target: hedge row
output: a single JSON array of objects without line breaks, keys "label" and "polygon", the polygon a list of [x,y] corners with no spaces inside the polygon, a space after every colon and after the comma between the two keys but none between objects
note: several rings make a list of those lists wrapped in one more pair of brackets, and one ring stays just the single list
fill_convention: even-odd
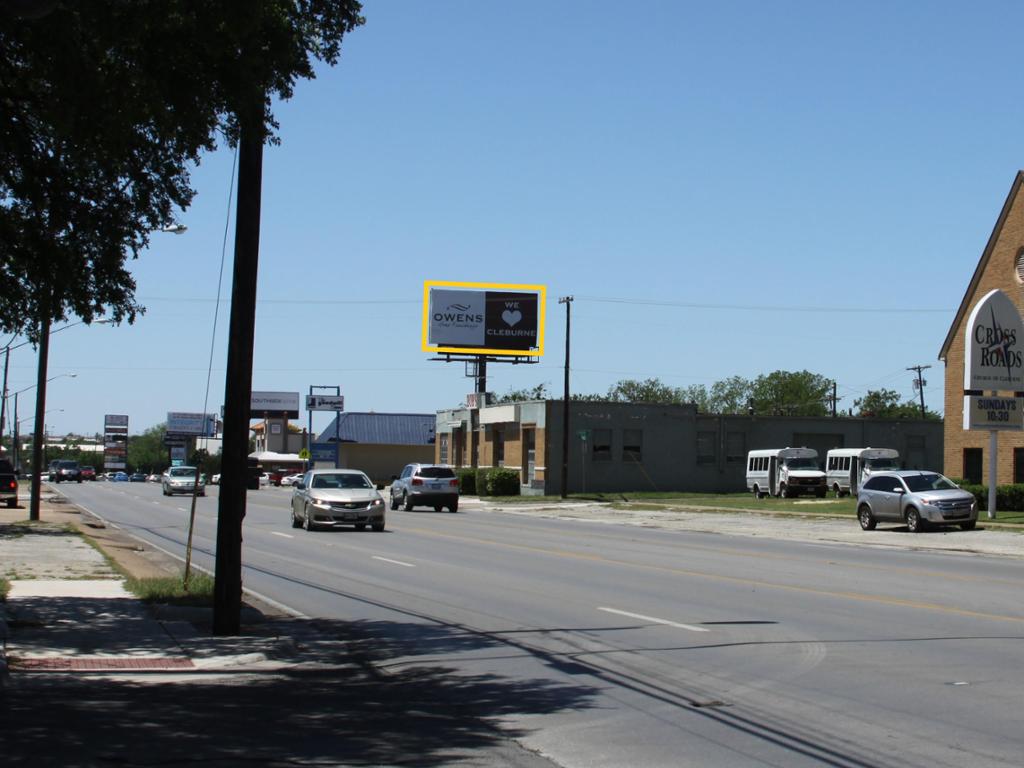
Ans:
[{"label": "hedge row", "polygon": [[[996,509],[1006,511],[1024,511],[1024,484],[998,485],[996,491]],[[980,484],[958,483],[962,489],[973,494],[978,501],[979,509],[986,509],[988,504],[988,487]]]},{"label": "hedge row", "polygon": [[459,481],[461,494],[470,495],[493,496],[516,496],[520,494],[520,479],[519,472],[514,470],[501,468],[460,468],[456,471]]}]

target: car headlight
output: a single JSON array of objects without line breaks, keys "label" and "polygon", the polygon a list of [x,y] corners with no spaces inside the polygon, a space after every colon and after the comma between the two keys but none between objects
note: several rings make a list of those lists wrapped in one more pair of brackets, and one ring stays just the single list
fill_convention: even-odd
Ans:
[{"label": "car headlight", "polygon": [[378,499],[374,499],[371,503],[371,506],[376,507],[380,507],[384,506],[384,502],[382,498],[376,498]]},{"label": "car headlight", "polygon": [[327,500],[314,499],[311,505],[318,509],[325,510],[330,509],[330,504]]}]

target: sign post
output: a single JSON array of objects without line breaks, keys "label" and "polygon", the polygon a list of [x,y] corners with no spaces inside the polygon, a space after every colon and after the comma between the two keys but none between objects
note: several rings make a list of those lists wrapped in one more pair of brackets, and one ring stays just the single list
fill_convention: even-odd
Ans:
[{"label": "sign post", "polygon": [[[988,519],[996,518],[998,438],[999,431],[1011,430],[1018,431],[1024,430],[1024,374],[1024,352],[1020,346],[1024,339],[1024,323],[1017,308],[1006,294],[997,289],[989,292],[973,308],[966,327],[964,376],[964,430],[989,430],[988,495]],[[1011,396],[1001,396],[999,392],[1010,392]]]}]

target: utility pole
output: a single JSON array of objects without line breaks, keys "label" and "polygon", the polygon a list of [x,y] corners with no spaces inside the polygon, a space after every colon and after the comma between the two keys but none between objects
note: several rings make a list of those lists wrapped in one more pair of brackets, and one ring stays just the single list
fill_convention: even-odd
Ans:
[{"label": "utility pole", "polygon": [[241,568],[242,523],[245,515],[248,472],[248,439],[251,399],[260,227],[262,164],[264,137],[262,98],[255,98],[240,118],[238,191],[229,340],[226,372],[221,487],[219,493],[214,595],[213,630],[215,635],[235,635],[239,633],[242,591]]},{"label": "utility pole", "polygon": [[570,417],[569,413],[570,405],[570,351],[571,329],[571,305],[574,299],[573,295],[559,298],[558,303],[566,305],[566,313],[563,406],[562,441],[562,467],[560,495],[562,499],[567,498],[569,459],[568,461],[569,443]]},{"label": "utility pole", "polygon": [[924,400],[924,395],[923,388],[926,383],[922,378],[922,371],[931,367],[930,365],[918,365],[916,366],[909,367],[905,370],[912,371],[916,371],[917,375],[916,383],[916,387],[919,391],[920,399],[921,418],[926,419],[926,410]]},{"label": "utility pole", "polygon": [[41,476],[43,471],[44,453],[45,407],[50,326],[49,304],[47,304],[39,325],[37,384],[33,446],[32,476],[30,490],[30,521],[40,521]]}]

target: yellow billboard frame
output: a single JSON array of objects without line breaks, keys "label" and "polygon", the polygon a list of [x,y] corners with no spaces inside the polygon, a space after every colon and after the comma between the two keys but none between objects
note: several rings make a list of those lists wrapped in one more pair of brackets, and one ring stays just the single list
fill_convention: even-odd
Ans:
[{"label": "yellow billboard frame", "polygon": [[[476,355],[497,355],[507,357],[539,357],[544,355],[544,339],[546,315],[546,285],[451,281],[425,281],[423,298],[422,351],[432,353],[440,352],[453,353],[462,353]],[[529,351],[468,347],[431,346],[428,342],[429,322],[429,310],[430,290],[434,287],[530,292],[536,292],[538,296],[538,320],[537,349]]]}]

